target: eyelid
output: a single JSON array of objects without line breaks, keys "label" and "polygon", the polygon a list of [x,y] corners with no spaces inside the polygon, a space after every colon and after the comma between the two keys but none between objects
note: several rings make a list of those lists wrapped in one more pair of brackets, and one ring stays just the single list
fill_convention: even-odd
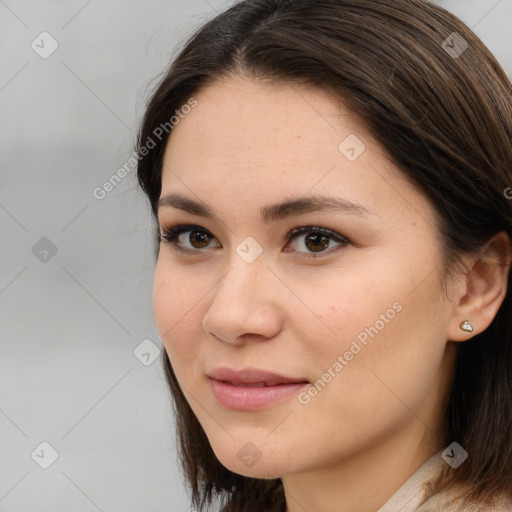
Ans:
[{"label": "eyelid", "polygon": [[[297,238],[303,234],[321,234],[340,244],[339,246],[326,251],[321,251],[317,253],[313,252],[292,251],[286,250],[283,252],[296,252],[303,257],[315,259],[331,255],[339,249],[353,244],[349,239],[330,229],[315,225],[303,225],[292,229],[287,233],[285,237],[288,242]],[[159,242],[169,243],[174,250],[194,255],[200,255],[208,249],[218,248],[214,247],[200,249],[192,249],[181,247],[177,239],[181,234],[194,231],[206,233],[212,237],[216,238],[209,230],[198,225],[184,224],[179,224],[172,227],[162,228],[159,234]]]},{"label": "eyelid", "polygon": [[[330,229],[315,225],[309,225],[307,226],[301,226],[290,230],[286,236],[286,240],[294,240],[303,234],[321,234],[338,243],[338,246],[325,251],[321,251],[317,253],[313,252],[292,251],[300,255],[299,257],[305,257],[311,259],[316,259],[324,257],[328,257],[336,253],[341,249],[352,244],[350,240],[336,232]],[[285,249],[285,252],[290,252]]]},{"label": "eyelid", "polygon": [[209,234],[213,238],[217,238],[208,230],[198,225],[184,224],[178,224],[168,228],[161,227],[159,235],[159,242],[169,243],[172,247],[175,250],[186,253],[199,254],[206,251],[203,249],[192,249],[181,247],[176,239],[183,233],[195,231],[202,232]]},{"label": "eyelid", "polygon": [[332,238],[339,242],[351,243],[347,238],[330,229],[315,225],[307,225],[294,228],[288,232],[286,236],[287,240],[293,239],[298,235],[308,233],[319,234],[323,234]]}]

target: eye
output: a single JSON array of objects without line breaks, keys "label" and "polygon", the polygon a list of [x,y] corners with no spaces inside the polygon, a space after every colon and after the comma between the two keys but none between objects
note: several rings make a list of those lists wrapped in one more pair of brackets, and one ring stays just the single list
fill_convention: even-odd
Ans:
[{"label": "eye", "polygon": [[[214,236],[208,231],[198,226],[190,225],[179,225],[169,229],[162,229],[163,233],[160,234],[159,241],[170,243],[176,250],[188,252],[193,252],[201,249],[208,248],[208,244]],[[188,237],[183,235],[189,233]],[[190,246],[186,245],[187,240]]]},{"label": "eye", "polygon": [[348,240],[337,233],[331,230],[315,226],[305,226],[294,229],[287,234],[287,239],[294,241],[303,235],[306,235],[302,242],[297,245],[308,250],[313,251],[312,253],[305,253],[304,256],[312,258],[322,257],[326,255],[330,255],[333,251],[331,250],[326,253],[325,249],[333,247],[329,247],[333,241],[337,243],[342,247],[351,244]]},{"label": "eye", "polygon": [[[338,243],[341,248],[350,244],[348,240],[337,233],[331,230],[315,226],[305,226],[303,227],[295,228],[286,235],[286,239],[293,242],[305,234],[305,238],[298,245],[310,253],[299,250],[297,252],[308,258],[317,258],[330,254],[335,251],[329,250],[327,253],[326,249],[332,249],[331,242]],[[210,242],[215,238],[208,230],[194,225],[179,225],[172,228],[162,230],[159,238],[159,242],[170,243],[175,250],[190,253],[202,253],[201,249],[209,249],[222,246],[219,244],[215,246],[210,246]],[[285,248],[283,252],[293,252]]]}]

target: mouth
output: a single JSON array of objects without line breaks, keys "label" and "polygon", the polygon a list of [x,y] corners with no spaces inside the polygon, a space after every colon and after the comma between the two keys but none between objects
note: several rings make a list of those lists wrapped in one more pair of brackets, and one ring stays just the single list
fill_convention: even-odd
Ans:
[{"label": "mouth", "polygon": [[269,371],[257,369],[248,369],[237,371],[227,368],[218,368],[208,374],[212,391],[219,404],[228,409],[242,411],[253,411],[272,406],[293,396],[310,383],[306,379],[283,376]]},{"label": "mouth", "polygon": [[213,370],[207,374],[209,378],[239,387],[270,387],[285,384],[308,383],[307,379],[290,377],[278,374],[267,370],[255,368],[248,368],[240,370],[236,370],[226,367],[221,367]]},{"label": "mouth", "polygon": [[264,382],[248,383],[237,382],[225,381],[220,381],[233,386],[244,387],[272,387],[270,386]]}]

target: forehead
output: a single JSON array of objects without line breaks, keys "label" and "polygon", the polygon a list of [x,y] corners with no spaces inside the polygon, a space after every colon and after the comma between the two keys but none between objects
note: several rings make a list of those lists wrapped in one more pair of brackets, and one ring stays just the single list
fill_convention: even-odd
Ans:
[{"label": "forehead", "polygon": [[195,149],[194,154],[187,157],[210,158],[215,162],[257,164],[277,159],[278,163],[307,159],[318,159],[321,154],[338,158],[338,146],[340,137],[348,130],[358,133],[370,143],[370,134],[364,133],[355,116],[336,102],[322,90],[284,83],[273,83],[250,80],[235,76],[221,79],[203,89],[196,97],[197,105],[174,129],[167,148],[178,157],[180,153]]},{"label": "forehead", "polygon": [[206,87],[196,95],[197,105],[174,127],[166,147],[162,177],[162,196],[172,192],[179,192],[218,206],[227,214],[226,204],[241,204],[259,211],[261,205],[281,201],[287,196],[298,197],[308,193],[336,195],[345,199],[364,204],[380,215],[395,209],[411,208],[432,222],[432,211],[426,199],[404,179],[403,175],[387,156],[385,151],[353,112],[322,90],[293,84],[270,84],[237,77],[227,77]]}]

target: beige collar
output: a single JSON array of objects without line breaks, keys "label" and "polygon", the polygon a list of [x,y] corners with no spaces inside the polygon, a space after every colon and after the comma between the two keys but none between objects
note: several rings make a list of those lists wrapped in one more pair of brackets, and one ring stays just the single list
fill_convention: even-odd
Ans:
[{"label": "beige collar", "polygon": [[377,512],[448,512],[471,511],[502,512],[512,512],[512,501],[509,497],[503,496],[498,499],[494,506],[483,508],[479,505],[474,506],[469,509],[462,504],[450,503],[450,493],[436,495],[431,497],[425,501],[426,495],[426,483],[440,472],[445,463],[441,455],[444,450],[440,450],[424,463]]},{"label": "beige collar", "polygon": [[424,499],[425,495],[424,483],[431,479],[441,468],[444,462],[441,456],[442,449],[425,462],[400,488],[377,512],[416,512],[419,506]]}]

